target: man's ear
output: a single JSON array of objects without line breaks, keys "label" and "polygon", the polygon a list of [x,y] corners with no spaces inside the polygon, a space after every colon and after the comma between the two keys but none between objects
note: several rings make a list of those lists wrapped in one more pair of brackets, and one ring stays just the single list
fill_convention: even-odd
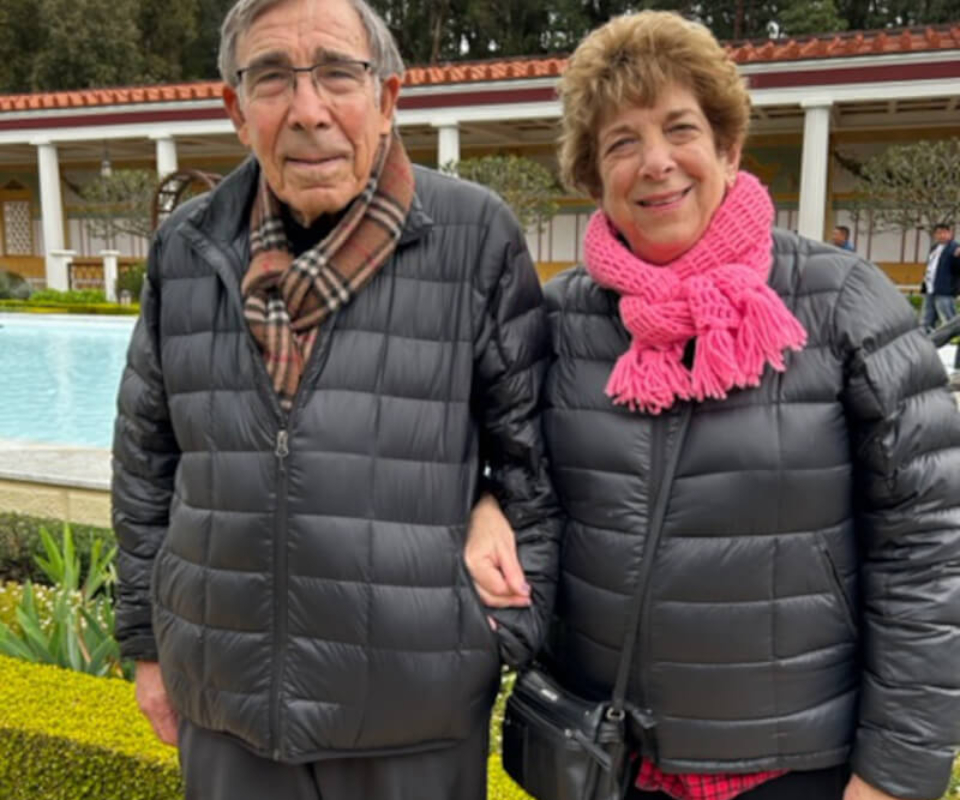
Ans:
[{"label": "man's ear", "polygon": [[383,135],[389,134],[393,126],[395,113],[401,84],[400,78],[396,75],[391,75],[382,81],[380,95],[380,102],[381,124],[380,134]]},{"label": "man's ear", "polygon": [[222,96],[225,108],[235,128],[238,137],[243,145],[249,147],[249,139],[246,119],[242,109],[240,99],[236,90],[228,85],[224,85]]}]

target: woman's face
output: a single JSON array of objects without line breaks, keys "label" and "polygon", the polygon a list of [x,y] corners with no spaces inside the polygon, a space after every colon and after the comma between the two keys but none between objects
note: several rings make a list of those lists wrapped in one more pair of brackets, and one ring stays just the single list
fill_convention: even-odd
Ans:
[{"label": "woman's face", "polygon": [[713,131],[696,97],[687,89],[675,83],[667,85],[653,107],[624,107],[603,119],[598,133],[598,163],[603,192],[598,199],[603,210],[637,256],[652,263],[663,264],[673,260],[688,250],[702,236],[738,169],[740,145],[725,153],[718,153]]}]

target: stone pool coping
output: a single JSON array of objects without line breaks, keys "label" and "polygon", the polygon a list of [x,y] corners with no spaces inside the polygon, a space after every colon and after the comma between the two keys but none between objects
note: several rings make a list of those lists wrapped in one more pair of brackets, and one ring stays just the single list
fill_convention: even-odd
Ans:
[{"label": "stone pool coping", "polygon": [[0,479],[68,486],[90,490],[109,491],[111,473],[109,449],[26,442],[0,439]]},{"label": "stone pool coping", "polygon": [[110,527],[110,450],[103,448],[90,448],[0,440],[0,509],[42,517],[56,518],[103,527]]},{"label": "stone pool coping", "polygon": [[29,312],[19,312],[0,309],[0,324],[8,322],[13,325],[18,322],[27,323],[34,323],[46,321],[53,322],[75,322],[90,323],[94,322],[119,325],[126,325],[132,328],[138,318],[136,315],[78,314],[50,312],[37,313]]}]

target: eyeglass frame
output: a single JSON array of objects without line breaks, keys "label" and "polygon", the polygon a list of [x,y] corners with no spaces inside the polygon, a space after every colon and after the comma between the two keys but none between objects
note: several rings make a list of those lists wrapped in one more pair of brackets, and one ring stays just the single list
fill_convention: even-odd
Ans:
[{"label": "eyeglass frame", "polygon": [[287,89],[275,97],[282,97],[296,91],[297,74],[304,73],[309,75],[315,90],[322,84],[313,77],[314,70],[319,67],[335,65],[359,65],[363,70],[365,75],[372,74],[374,65],[372,61],[347,57],[337,57],[324,59],[306,67],[299,67],[283,64],[254,64],[237,70],[235,74],[238,86],[243,87],[243,75],[253,69],[262,68],[271,68],[288,72],[292,78],[287,85]]}]

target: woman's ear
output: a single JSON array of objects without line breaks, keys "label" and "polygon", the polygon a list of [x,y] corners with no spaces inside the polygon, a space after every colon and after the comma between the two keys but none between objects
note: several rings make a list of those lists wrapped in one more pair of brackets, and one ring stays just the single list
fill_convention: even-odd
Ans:
[{"label": "woman's ear", "polygon": [[739,169],[742,152],[742,142],[736,142],[728,148],[724,155],[725,165],[724,169],[725,173],[725,181],[728,188],[732,187],[736,180]]}]

